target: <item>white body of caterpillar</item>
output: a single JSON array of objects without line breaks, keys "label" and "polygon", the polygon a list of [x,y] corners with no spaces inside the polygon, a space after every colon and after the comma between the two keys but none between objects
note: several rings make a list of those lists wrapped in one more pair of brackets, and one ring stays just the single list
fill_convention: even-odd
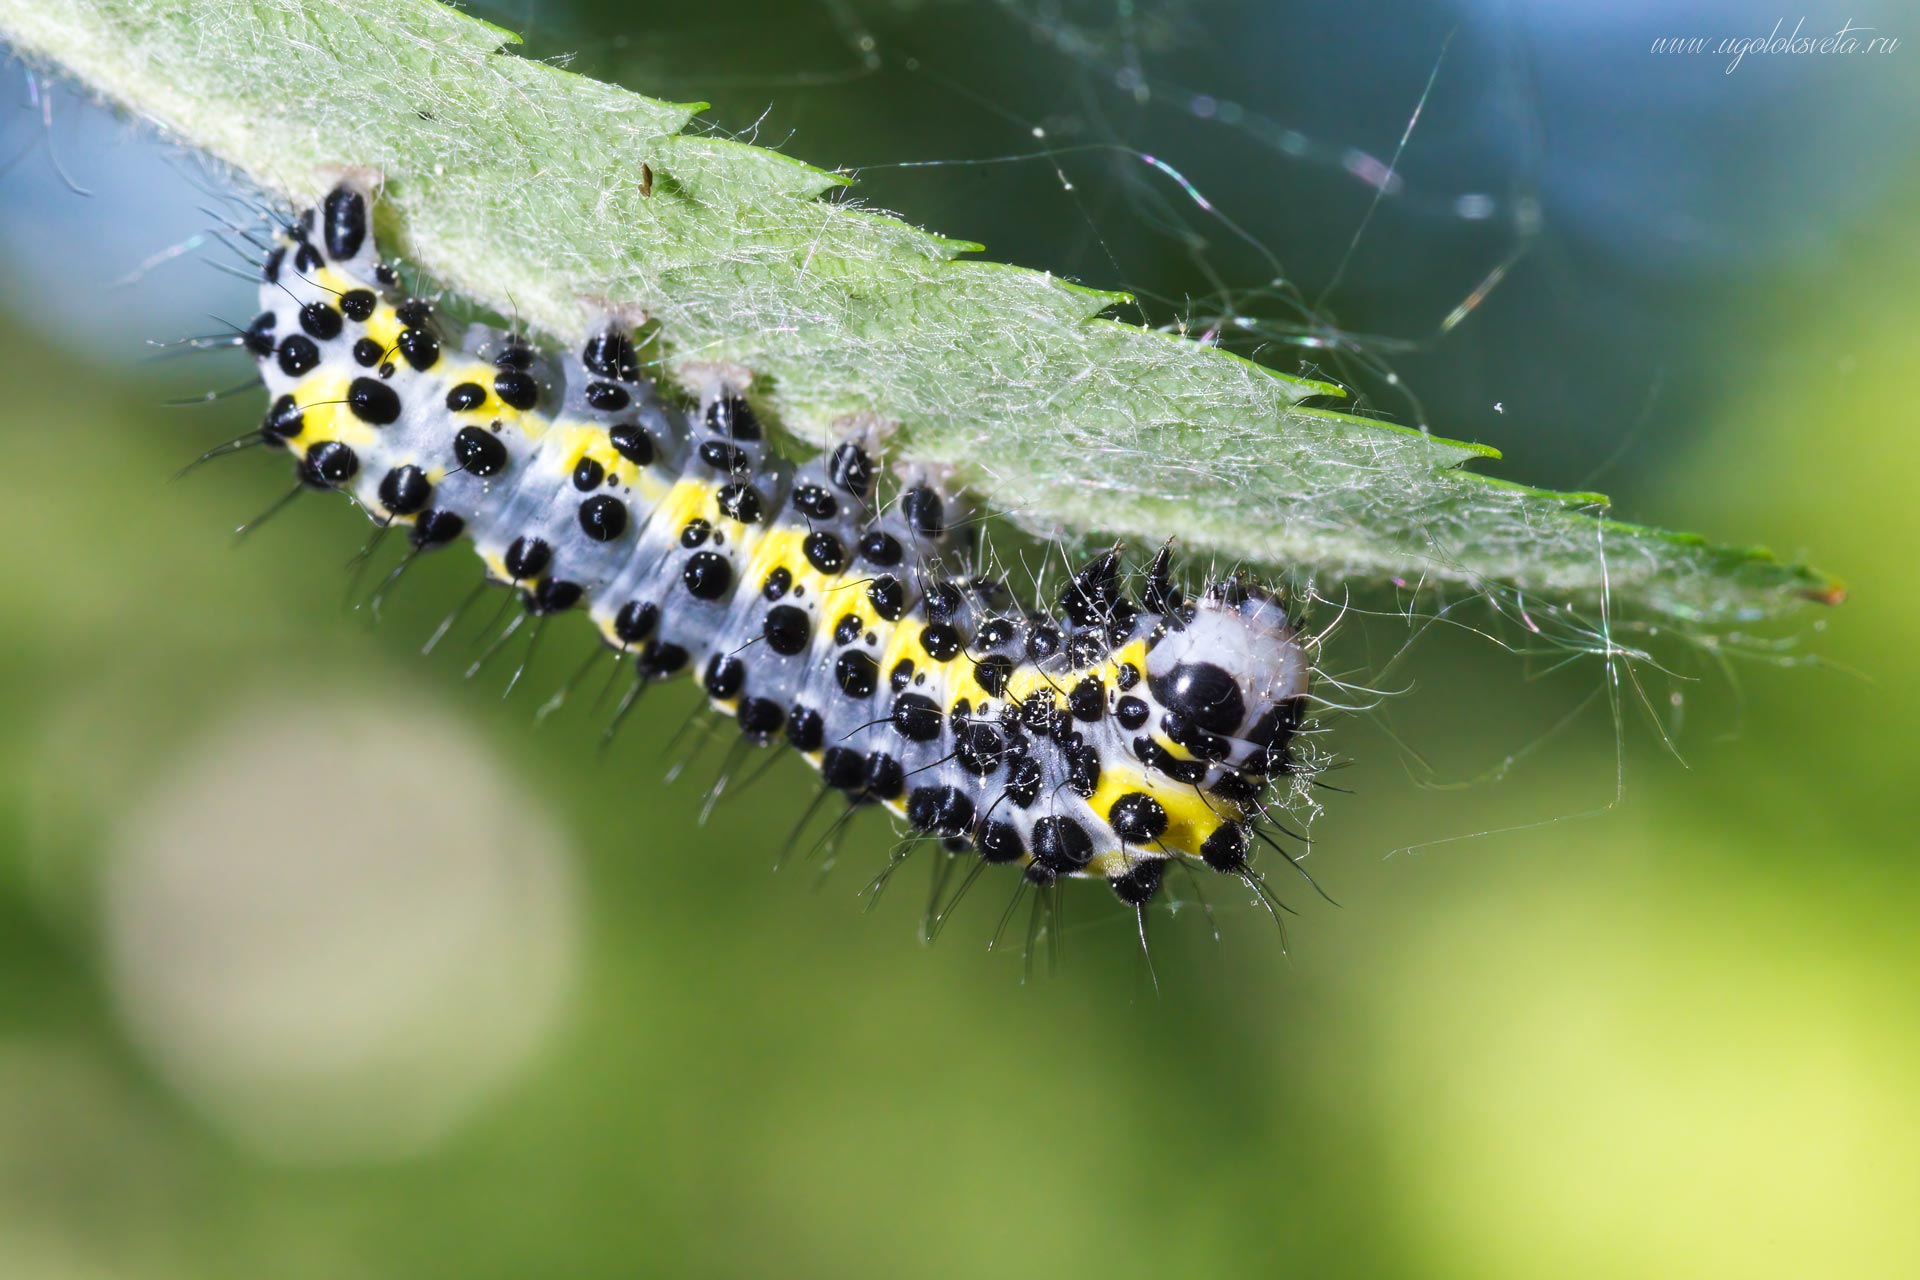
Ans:
[{"label": "white body of caterpillar", "polygon": [[773,455],[740,387],[718,383],[688,413],[641,375],[630,332],[610,322],[577,353],[554,357],[503,331],[475,325],[453,346],[427,303],[403,297],[374,250],[367,188],[346,182],[291,228],[263,265],[262,309],[245,336],[273,400],[261,435],[294,453],[303,482],[347,491],[380,522],[408,524],[417,551],[471,537],[492,579],[520,591],[533,614],[586,609],[608,643],[633,654],[641,682],[690,670],[750,741],[791,744],[855,803],[881,803],[919,830],[1046,886],[1063,877],[1103,877],[1122,901],[1143,909],[1176,860],[1256,882],[1247,860],[1263,791],[1289,764],[1289,744],[1302,719],[1311,665],[1284,608],[1270,596],[1231,580],[1189,601],[1171,583],[1166,550],[1153,561],[1138,604],[1121,593],[1118,552],[1099,556],[1072,579],[1052,616],[1017,611],[1001,582],[961,572],[954,496],[923,477],[910,477],[892,502],[875,501],[877,432],[852,426],[834,447],[801,466]]}]

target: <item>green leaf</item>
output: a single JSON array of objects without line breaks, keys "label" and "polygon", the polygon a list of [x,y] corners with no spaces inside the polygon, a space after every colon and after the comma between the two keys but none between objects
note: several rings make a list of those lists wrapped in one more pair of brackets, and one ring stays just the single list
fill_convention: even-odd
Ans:
[{"label": "green leaf", "polygon": [[768,151],[684,130],[701,105],[664,103],[515,55],[515,36],[428,0],[0,0],[0,35],[281,197],[308,201],[342,169],[372,170],[386,180],[380,230],[409,261],[475,302],[573,342],[608,308],[650,315],[675,363],[730,362],[754,371],[754,399],[801,440],[818,440],[836,417],[865,410],[898,422],[903,457],[948,465],[1000,510],[1032,530],[1180,539],[1189,552],[1308,575],[1325,594],[1337,580],[1489,593],[1539,609],[1561,604],[1709,630],[1784,612],[1803,600],[1837,601],[1841,589],[1824,575],[1771,556],[1605,519],[1603,497],[1529,490],[1464,469],[1493,452],[1302,403],[1339,390],[1275,372],[1198,343],[1100,318],[1117,297],[1031,271],[961,258],[975,248],[828,197],[846,180]]}]

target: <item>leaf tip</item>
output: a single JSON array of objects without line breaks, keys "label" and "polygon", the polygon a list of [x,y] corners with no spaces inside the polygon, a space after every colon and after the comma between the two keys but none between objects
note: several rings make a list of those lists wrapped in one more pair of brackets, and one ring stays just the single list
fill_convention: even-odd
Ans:
[{"label": "leaf tip", "polygon": [[1844,583],[1836,579],[1829,579],[1817,585],[1803,589],[1798,593],[1800,597],[1817,604],[1830,607],[1841,605],[1848,599],[1849,591]]}]

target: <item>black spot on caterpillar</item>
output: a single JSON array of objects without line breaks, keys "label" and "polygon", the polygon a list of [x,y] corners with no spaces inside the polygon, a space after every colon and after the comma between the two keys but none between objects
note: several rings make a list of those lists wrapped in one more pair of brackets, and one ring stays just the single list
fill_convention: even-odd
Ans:
[{"label": "black spot on caterpillar", "polygon": [[688,411],[642,375],[632,335],[620,321],[603,323],[578,353],[551,354],[500,330],[476,324],[455,340],[426,303],[403,297],[372,244],[369,191],[347,182],[288,230],[261,286],[262,315],[245,331],[273,406],[260,431],[265,443],[292,451],[303,484],[346,490],[380,522],[410,526],[414,554],[470,536],[492,580],[518,590],[531,614],[585,610],[607,644],[632,655],[639,682],[691,672],[749,743],[792,745],[855,805],[881,804],[917,831],[1046,887],[1069,878],[1103,878],[1121,901],[1143,913],[1173,864],[1235,876],[1267,894],[1248,862],[1269,784],[1289,768],[1311,669],[1295,623],[1276,597],[1234,578],[1189,599],[1175,585],[1166,547],[1151,562],[1139,602],[1126,595],[1118,548],[1096,557],[1070,579],[1051,614],[1017,610],[999,580],[957,570],[967,537],[964,500],[932,477],[909,471],[892,501],[876,500],[881,433],[870,420],[844,424],[833,447],[801,465],[775,455],[736,375],[721,379]]}]

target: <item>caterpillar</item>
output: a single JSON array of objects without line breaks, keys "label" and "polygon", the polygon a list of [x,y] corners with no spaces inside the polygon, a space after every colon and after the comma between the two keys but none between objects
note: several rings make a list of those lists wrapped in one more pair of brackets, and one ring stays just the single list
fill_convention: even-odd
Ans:
[{"label": "caterpillar", "polygon": [[776,455],[747,396],[751,373],[728,367],[694,369],[698,398],[682,404],[643,374],[633,326],[607,317],[577,352],[550,353],[512,332],[474,323],[455,341],[430,302],[408,295],[373,243],[371,184],[349,177],[280,231],[261,266],[261,311],[243,333],[271,400],[258,436],[293,455],[301,485],[345,492],[379,524],[407,528],[411,557],[470,538],[491,581],[518,592],[529,615],[586,612],[604,642],[632,660],[636,681],[621,710],[649,683],[689,672],[748,744],[793,746],[852,805],[880,805],[952,853],[1011,868],[1041,889],[1071,878],[1099,879],[1142,917],[1174,864],[1240,878],[1273,905],[1253,862],[1267,795],[1290,768],[1312,674],[1308,645],[1280,597],[1235,574],[1190,597],[1175,584],[1169,545],[1153,557],[1137,602],[1126,593],[1117,546],[1074,571],[1051,612],[1019,609],[1002,580],[968,570],[966,499],[936,472],[905,467],[891,497],[880,499],[886,424],[869,414],[838,422],[829,445],[804,463]]}]

